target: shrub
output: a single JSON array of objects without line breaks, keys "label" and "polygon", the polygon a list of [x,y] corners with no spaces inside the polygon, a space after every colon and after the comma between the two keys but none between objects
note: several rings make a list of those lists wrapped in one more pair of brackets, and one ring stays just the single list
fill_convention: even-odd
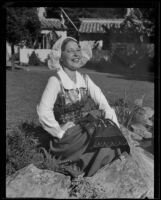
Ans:
[{"label": "shrub", "polygon": [[48,66],[48,64],[49,56],[44,60],[43,64],[44,66]]},{"label": "shrub", "polygon": [[18,52],[14,54],[14,59],[15,61],[19,61],[19,52]]},{"label": "shrub", "polygon": [[47,169],[55,171],[54,170],[56,169],[57,165],[55,158],[44,148],[42,148],[37,137],[34,136],[35,126],[33,123],[27,124],[29,123],[22,123],[9,134],[7,135],[6,140],[6,176],[10,175],[14,173],[18,170],[32,163],[36,166],[41,169]]},{"label": "shrub", "polygon": [[6,140],[6,175],[10,175],[16,171],[24,167],[29,164],[34,163],[36,166],[41,167],[41,163],[43,162],[43,158],[41,154],[39,153],[33,138],[26,136],[24,132],[19,129],[15,129],[12,133],[11,135],[7,135]]},{"label": "shrub", "polygon": [[115,102],[114,102],[113,106],[116,112],[116,114],[118,118],[119,123],[121,124],[131,131],[136,135],[138,135],[140,139],[138,140],[141,140],[145,138],[152,138],[153,136],[152,137],[154,126],[154,110],[149,107],[147,107],[143,106],[143,102],[144,96],[143,94],[142,98],[138,99],[135,100],[134,103],[132,103],[128,102],[126,98],[119,99]]},{"label": "shrub", "polygon": [[42,63],[38,56],[35,52],[34,50],[31,55],[29,57],[29,63],[28,64],[32,66],[38,66],[42,65]]},{"label": "shrub", "polygon": [[114,43],[111,50],[102,50],[94,49],[92,59],[83,67],[91,68],[101,72],[101,71],[111,73],[117,72],[118,73],[131,73],[138,74],[150,72],[154,72],[154,46],[149,44],[141,44],[137,45],[134,43],[130,44],[126,43]]}]

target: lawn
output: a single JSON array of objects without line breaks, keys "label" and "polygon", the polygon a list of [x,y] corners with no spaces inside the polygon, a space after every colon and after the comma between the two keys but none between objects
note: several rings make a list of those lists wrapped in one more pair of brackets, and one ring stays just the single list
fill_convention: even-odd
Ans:
[{"label": "lawn", "polygon": [[[7,108],[6,112],[7,130],[11,129],[19,124],[23,121],[33,121],[38,124],[38,120],[36,112],[36,106],[39,101],[45,86],[49,77],[54,73],[50,71],[29,71],[19,70],[11,71],[7,70],[7,83],[6,81],[7,93],[6,103]],[[103,92],[106,96],[110,103],[111,103],[120,98],[124,98],[124,91],[126,90],[128,100],[132,101],[131,102],[145,94],[144,103],[145,106],[149,106],[154,108],[154,83],[152,82],[137,80],[131,80],[125,79],[121,77],[109,76],[109,74],[102,73],[98,73],[93,71],[88,70],[87,72],[93,81],[99,86],[100,86]],[[82,71],[86,71],[86,69],[82,69]]]},{"label": "lawn", "polygon": [[[6,87],[7,91],[6,106],[6,119],[7,125],[6,136],[6,156],[7,160],[6,165],[6,175],[11,175],[16,171],[32,163],[39,168],[43,168],[53,170],[56,162],[48,153],[46,158],[39,150],[34,142],[33,137],[38,138],[40,146],[38,147],[43,147],[48,150],[49,148],[49,141],[53,138],[42,129],[38,121],[36,110],[36,106],[39,102],[43,91],[49,77],[53,75],[53,72],[46,70],[34,70],[29,71],[19,70],[11,71],[7,70],[7,78]],[[153,82],[134,80],[129,80],[124,77],[116,77],[116,75],[107,74],[84,69],[80,69],[83,71],[86,71],[94,82],[99,86],[100,86],[103,92],[106,96],[110,103],[114,103],[114,101],[124,97],[125,88],[128,96],[128,100],[132,102],[137,98],[145,94],[145,98],[144,105],[147,106],[154,107],[154,86]],[[153,154],[153,144],[151,140],[143,141],[142,147]]]}]

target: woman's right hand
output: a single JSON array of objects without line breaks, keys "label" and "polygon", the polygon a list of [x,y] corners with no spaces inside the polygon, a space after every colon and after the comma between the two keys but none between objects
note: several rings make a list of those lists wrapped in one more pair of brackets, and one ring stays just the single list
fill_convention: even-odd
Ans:
[{"label": "woman's right hand", "polygon": [[61,127],[62,130],[66,131],[70,128],[76,125],[71,121],[68,122]]}]

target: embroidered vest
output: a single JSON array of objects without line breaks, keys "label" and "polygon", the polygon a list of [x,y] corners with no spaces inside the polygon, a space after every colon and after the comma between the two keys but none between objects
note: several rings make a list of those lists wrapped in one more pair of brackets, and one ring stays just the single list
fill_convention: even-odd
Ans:
[{"label": "embroidered vest", "polygon": [[[54,106],[54,112],[55,118],[60,124],[64,124],[69,121],[71,121],[75,123],[75,124],[90,111],[93,110],[98,110],[98,105],[95,104],[95,103],[89,96],[87,87],[85,88],[79,88],[75,90],[74,89],[70,90],[65,89],[63,86],[62,82],[58,74],[56,74],[57,79],[58,79],[60,84],[61,90],[57,97],[57,99]],[[87,85],[86,75],[83,74],[84,79],[86,84]],[[78,96],[80,95],[80,101],[78,97]]]}]

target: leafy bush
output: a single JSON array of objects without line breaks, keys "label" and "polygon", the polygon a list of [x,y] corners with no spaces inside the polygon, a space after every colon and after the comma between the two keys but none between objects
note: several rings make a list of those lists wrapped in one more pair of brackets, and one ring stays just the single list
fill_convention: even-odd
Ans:
[{"label": "leafy bush", "polygon": [[10,175],[14,173],[18,170],[32,163],[39,168],[44,169],[46,169],[55,170],[56,162],[54,158],[44,149],[39,146],[39,143],[38,138],[34,137],[34,135],[32,132],[34,124],[29,124],[25,123],[27,124],[22,124],[11,133],[7,135],[6,140],[6,176]]},{"label": "leafy bush", "polygon": [[99,50],[97,49],[93,50],[93,54],[92,59],[84,66],[87,68],[94,69],[98,71],[102,72],[115,73],[113,72],[122,73],[132,73],[137,74],[149,72],[154,72],[154,45],[147,44],[143,44],[137,45],[133,43],[132,44],[124,43],[114,43],[111,50]]},{"label": "leafy bush", "polygon": [[19,59],[20,56],[18,51],[17,53],[14,54],[14,59],[15,61],[19,61],[20,57]]},{"label": "leafy bush", "polygon": [[49,54],[48,57],[44,60],[43,64],[44,66],[48,66]]},{"label": "leafy bush", "polygon": [[25,133],[18,129],[16,130],[14,130],[11,135],[7,135],[6,140],[6,175],[9,175],[22,168],[31,163],[34,163],[35,165],[40,167],[41,163],[43,162],[43,158],[36,148],[36,143],[35,143],[33,138],[26,136]]},{"label": "leafy bush", "polygon": [[39,57],[38,56],[35,52],[34,50],[31,55],[29,57],[29,63],[28,64],[32,66],[39,66],[43,64]]},{"label": "leafy bush", "polygon": [[130,103],[125,99],[127,98],[118,99],[113,105],[117,115],[119,123],[121,124],[134,133],[134,137],[138,139],[139,140],[141,140],[145,138],[152,138],[153,127],[153,123],[154,111],[149,107],[144,107],[143,104],[144,95],[141,97],[143,98],[137,99],[133,102],[135,103]]}]

